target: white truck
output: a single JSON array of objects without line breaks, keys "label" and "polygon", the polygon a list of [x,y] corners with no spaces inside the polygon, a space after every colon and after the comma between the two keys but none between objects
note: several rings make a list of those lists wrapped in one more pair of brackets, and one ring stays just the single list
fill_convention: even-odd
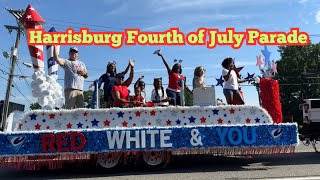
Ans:
[{"label": "white truck", "polygon": [[320,99],[304,99],[303,104],[300,104],[300,108],[303,112],[303,126],[299,131],[299,137],[303,144],[307,146],[311,144],[318,153],[318,149],[320,152],[320,103]]}]

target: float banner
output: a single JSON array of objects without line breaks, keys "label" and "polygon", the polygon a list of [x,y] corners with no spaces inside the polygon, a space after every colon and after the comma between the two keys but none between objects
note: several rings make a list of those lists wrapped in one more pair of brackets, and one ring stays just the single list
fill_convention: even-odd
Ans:
[{"label": "float banner", "polygon": [[297,126],[294,122],[293,124],[265,125],[241,126],[207,126],[156,128],[127,128],[77,131],[50,131],[38,132],[0,133],[0,156],[21,155],[69,154],[74,152],[93,153],[116,151],[153,150],[170,150],[189,149],[191,150],[213,148],[229,148],[233,149],[242,148],[276,147],[293,146],[297,144]]}]

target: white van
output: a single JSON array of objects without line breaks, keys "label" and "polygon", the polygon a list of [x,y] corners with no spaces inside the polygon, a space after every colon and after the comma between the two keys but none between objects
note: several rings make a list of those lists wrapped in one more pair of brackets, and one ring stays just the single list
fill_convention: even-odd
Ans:
[{"label": "white van", "polygon": [[304,99],[304,103],[299,107],[303,110],[303,122],[308,124],[312,122],[315,123],[320,122],[320,99]]}]

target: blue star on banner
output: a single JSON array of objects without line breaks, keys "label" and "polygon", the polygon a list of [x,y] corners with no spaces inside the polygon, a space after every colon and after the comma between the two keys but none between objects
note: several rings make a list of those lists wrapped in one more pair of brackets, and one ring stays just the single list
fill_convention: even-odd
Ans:
[{"label": "blue star on banner", "polygon": [[116,114],[118,114],[118,118],[121,117],[123,117],[124,113],[121,111]]},{"label": "blue star on banner", "polygon": [[132,117],[130,115],[129,120],[132,120]]},{"label": "blue star on banner", "polygon": [[270,57],[271,53],[272,52],[268,51],[267,46],[264,46],[264,50],[261,50],[261,51],[265,58],[265,67],[269,68],[270,66],[271,68],[271,64]]},{"label": "blue star on banner", "polygon": [[98,126],[99,120],[98,122],[95,118],[92,122],[91,120],[92,126],[93,127],[94,126]]},{"label": "blue star on banner", "polygon": [[213,115],[216,115],[214,114],[218,115],[219,110],[217,109],[213,109],[215,110],[211,110],[213,111]]},{"label": "blue star on banner", "polygon": [[222,85],[220,86],[223,87],[223,85],[224,81],[222,77],[221,75],[219,79],[216,78],[217,82],[216,86]]},{"label": "blue star on banner", "polygon": [[36,120],[37,115],[35,114],[31,114],[33,115],[29,115],[31,119],[32,120]]},{"label": "blue star on banner", "polygon": [[259,123],[261,121],[259,120],[261,119],[257,118],[255,119],[256,123]]},{"label": "blue star on banner", "polygon": [[83,125],[80,121],[77,125],[78,128],[82,128]]},{"label": "blue star on banner", "polygon": [[177,124],[181,124],[181,122],[178,118],[178,120],[176,120],[176,124],[179,125]]},{"label": "blue star on banner", "polygon": [[195,123],[195,121],[196,117],[195,119],[192,115],[190,118],[188,118],[190,122],[191,123]]}]

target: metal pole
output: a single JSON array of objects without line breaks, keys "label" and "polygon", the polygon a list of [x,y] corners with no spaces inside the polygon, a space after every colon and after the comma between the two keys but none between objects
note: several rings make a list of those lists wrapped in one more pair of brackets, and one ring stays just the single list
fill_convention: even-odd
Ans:
[{"label": "metal pole", "polygon": [[182,84],[180,92],[180,102],[181,106],[185,106],[184,93],[184,80],[182,80]]},{"label": "metal pole", "polygon": [[256,87],[256,89],[258,93],[259,105],[261,106],[260,92],[259,84],[257,82]]},{"label": "metal pole", "polygon": [[4,130],[5,125],[8,114],[10,98],[11,88],[12,87],[15,67],[17,61],[18,47],[19,46],[21,29],[19,28],[17,28],[17,33],[15,45],[13,50],[11,56],[12,63],[9,76],[7,87],[5,99],[3,106],[2,115],[2,120],[0,124],[1,131],[2,130]]},{"label": "metal pole", "polygon": [[95,83],[96,95],[96,109],[97,109],[101,108],[99,107],[100,103],[99,99],[100,101],[99,91],[98,82]]}]

